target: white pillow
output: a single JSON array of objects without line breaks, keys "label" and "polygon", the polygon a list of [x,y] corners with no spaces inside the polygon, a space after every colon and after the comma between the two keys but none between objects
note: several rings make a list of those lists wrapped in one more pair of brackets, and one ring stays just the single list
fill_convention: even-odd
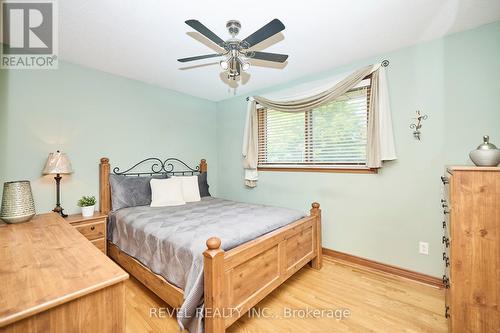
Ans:
[{"label": "white pillow", "polygon": [[198,176],[181,176],[177,177],[172,177],[181,180],[182,184],[182,188],[183,198],[185,202],[193,202],[200,201],[201,199],[199,189],[198,180]]},{"label": "white pillow", "polygon": [[182,187],[182,183],[180,179],[172,178],[167,179],[151,179],[150,183],[151,187],[151,197],[152,199],[150,207],[155,207],[174,206],[183,205],[186,203],[183,197]]}]

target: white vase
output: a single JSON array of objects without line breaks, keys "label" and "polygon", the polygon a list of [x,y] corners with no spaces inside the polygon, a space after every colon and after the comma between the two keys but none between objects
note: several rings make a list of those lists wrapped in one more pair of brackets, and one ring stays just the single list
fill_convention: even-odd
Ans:
[{"label": "white vase", "polygon": [[81,207],[82,215],[84,217],[91,217],[95,214],[94,213],[95,206],[94,205],[92,206]]}]

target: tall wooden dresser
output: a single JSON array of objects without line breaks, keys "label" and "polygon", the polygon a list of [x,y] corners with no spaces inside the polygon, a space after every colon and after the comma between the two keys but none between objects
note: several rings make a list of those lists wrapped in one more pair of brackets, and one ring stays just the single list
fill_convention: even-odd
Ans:
[{"label": "tall wooden dresser", "polygon": [[500,332],[500,243],[499,239],[500,229],[500,168],[496,167],[448,167],[442,179],[444,186],[444,197],[442,201],[444,216],[443,226],[444,232],[442,239],[444,251],[443,256],[445,271],[443,282],[446,288],[446,305],[445,312],[448,322],[450,332],[464,332],[485,333]]}]

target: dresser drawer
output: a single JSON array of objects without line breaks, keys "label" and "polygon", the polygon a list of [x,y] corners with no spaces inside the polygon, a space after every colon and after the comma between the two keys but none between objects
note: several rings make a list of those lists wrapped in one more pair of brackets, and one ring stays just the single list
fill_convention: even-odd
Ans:
[{"label": "dresser drawer", "polygon": [[91,241],[91,243],[104,253],[106,254],[106,241],[103,237],[102,239],[99,239]]},{"label": "dresser drawer", "polygon": [[90,240],[94,240],[100,238],[104,238],[105,236],[105,232],[106,224],[103,220],[102,222],[91,223],[77,226],[75,228],[84,236],[88,239]]}]

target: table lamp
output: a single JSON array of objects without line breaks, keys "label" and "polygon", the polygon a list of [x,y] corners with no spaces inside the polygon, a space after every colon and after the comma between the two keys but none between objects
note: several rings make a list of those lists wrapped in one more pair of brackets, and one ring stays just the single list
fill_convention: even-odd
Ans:
[{"label": "table lamp", "polygon": [[43,172],[44,175],[49,174],[53,174],[57,175],[54,178],[56,182],[56,207],[52,210],[59,214],[63,217],[67,217],[67,215],[63,213],[63,209],[60,203],[60,188],[61,174],[69,174],[73,173],[72,168],[70,161],[68,157],[65,153],[61,153],[59,150],[55,153],[50,153],[46,162]]}]

